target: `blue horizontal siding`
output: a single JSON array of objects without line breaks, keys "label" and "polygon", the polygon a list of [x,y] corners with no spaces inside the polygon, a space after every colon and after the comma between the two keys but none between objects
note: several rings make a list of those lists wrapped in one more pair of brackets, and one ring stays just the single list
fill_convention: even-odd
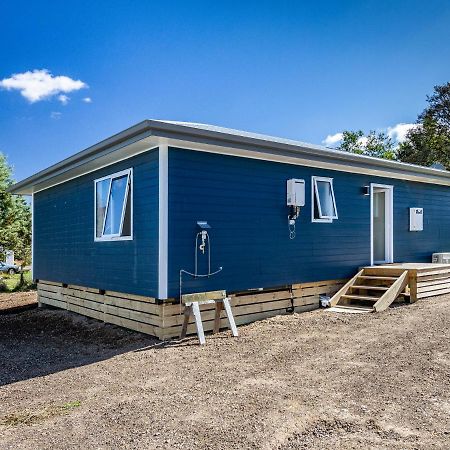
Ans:
[{"label": "blue horizontal siding", "polygon": [[[193,280],[186,276],[183,280],[183,292],[189,292],[222,289],[237,291],[261,287],[279,286],[293,283],[350,277],[360,265],[370,264],[370,197],[362,195],[362,187],[371,183],[394,185],[394,259],[398,262],[428,262],[432,252],[450,251],[450,188],[427,184],[320,169],[171,148],[169,154],[169,296],[177,296],[179,291],[179,269],[194,271],[194,244],[197,220],[207,220],[212,227],[210,232],[211,242],[212,271],[223,265],[223,272],[211,278]],[[333,178],[339,219],[331,223],[311,223],[311,179],[313,175]],[[297,222],[297,237],[290,241],[287,223],[286,182],[288,178],[304,178],[306,183],[306,203]],[[424,232],[409,232],[409,207],[424,207]],[[199,260],[202,270],[206,269],[204,257]]]},{"label": "blue horizontal siding", "polygon": [[[148,296],[157,296],[158,264],[158,151],[153,150],[35,194],[34,199],[34,276],[38,279]],[[94,242],[94,179],[133,167],[133,225],[134,239],[130,241],[102,242]]]}]

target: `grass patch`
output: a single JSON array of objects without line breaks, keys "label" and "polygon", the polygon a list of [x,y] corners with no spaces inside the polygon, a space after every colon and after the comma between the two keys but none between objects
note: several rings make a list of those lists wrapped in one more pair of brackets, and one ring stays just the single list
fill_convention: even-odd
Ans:
[{"label": "grass patch", "polygon": [[68,410],[81,406],[81,402],[77,400],[77,401],[68,402],[62,405],[63,408],[67,410]]},{"label": "grass patch", "polygon": [[38,411],[25,411],[6,415],[0,418],[0,426],[12,427],[22,425],[30,425],[41,422],[47,419],[64,414],[67,414],[69,411],[81,406],[81,402],[79,401],[66,402],[62,405],[52,405]]},{"label": "grass patch", "polygon": [[8,292],[25,291],[35,289],[36,287],[31,277],[31,271],[27,271],[23,273],[24,281],[23,285],[20,285],[21,275],[19,274],[10,275],[2,273],[0,273],[0,292]]}]

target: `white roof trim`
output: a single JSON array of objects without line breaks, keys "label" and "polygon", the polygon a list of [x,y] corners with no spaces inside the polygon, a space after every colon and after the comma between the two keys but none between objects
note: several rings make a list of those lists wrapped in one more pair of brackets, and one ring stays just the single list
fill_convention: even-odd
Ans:
[{"label": "white roof trim", "polygon": [[[202,124],[183,122],[148,120],[140,123],[18,183],[9,190],[14,193],[26,195],[87,173],[83,168],[94,171],[96,166],[108,165],[156,146],[162,143],[184,148],[285,163],[337,170],[347,172],[361,173],[385,177],[442,185],[450,185],[450,172],[442,170],[359,155],[293,140]],[[55,182],[51,183],[52,178]]]}]

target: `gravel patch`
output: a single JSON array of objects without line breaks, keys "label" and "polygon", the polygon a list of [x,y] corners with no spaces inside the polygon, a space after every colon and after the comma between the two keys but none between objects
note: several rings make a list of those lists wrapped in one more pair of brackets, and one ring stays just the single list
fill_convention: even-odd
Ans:
[{"label": "gravel patch", "polygon": [[25,292],[0,293],[0,313],[4,313],[9,310],[35,305],[37,305],[37,295],[36,291],[27,291]]},{"label": "gravel patch", "polygon": [[[233,338],[229,332],[207,337],[207,346],[199,347],[195,338],[163,343],[146,336],[63,311],[53,310],[35,310],[0,317],[0,449],[68,448],[185,449],[331,449],[375,448],[398,449],[449,449],[450,443],[450,296],[439,296],[377,314],[346,315],[319,310],[307,313],[276,317],[239,328],[240,338]],[[23,417],[34,417],[28,423]]]}]

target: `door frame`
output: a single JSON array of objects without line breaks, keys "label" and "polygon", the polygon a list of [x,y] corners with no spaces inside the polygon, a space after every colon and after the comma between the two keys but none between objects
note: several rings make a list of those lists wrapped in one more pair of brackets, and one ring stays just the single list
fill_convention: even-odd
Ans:
[{"label": "door frame", "polygon": [[[393,229],[394,231],[393,222],[393,190],[394,186],[374,183],[370,183],[370,263],[372,267],[376,263],[394,263],[393,254]],[[374,244],[373,221],[373,215],[374,211],[373,204],[373,200],[374,190],[381,190],[385,192],[385,215],[386,219],[385,226],[385,253],[386,257],[384,262],[378,261],[374,261]]]}]

